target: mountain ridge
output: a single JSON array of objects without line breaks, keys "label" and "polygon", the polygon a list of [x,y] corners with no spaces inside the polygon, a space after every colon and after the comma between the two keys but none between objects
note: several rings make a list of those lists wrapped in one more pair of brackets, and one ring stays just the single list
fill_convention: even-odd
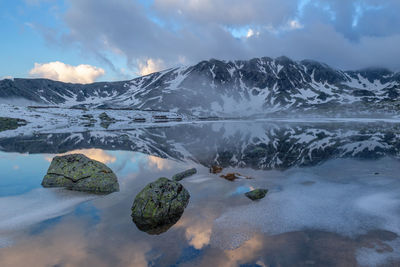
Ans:
[{"label": "mountain ridge", "polygon": [[303,112],[348,110],[356,112],[396,112],[400,106],[400,74],[384,68],[366,68],[359,70],[345,71],[333,68],[326,64],[312,60],[294,61],[287,57],[283,56],[274,59],[267,57],[231,61],[212,59],[202,61],[194,65],[173,68],[125,81],[111,82],[98,82],[90,84],[80,84],[66,83],[44,79],[6,79],[0,81],[0,99],[20,98],[46,105],[81,106],[96,108],[126,108],[167,110],[198,115],[236,115],[264,114],[293,111]]}]

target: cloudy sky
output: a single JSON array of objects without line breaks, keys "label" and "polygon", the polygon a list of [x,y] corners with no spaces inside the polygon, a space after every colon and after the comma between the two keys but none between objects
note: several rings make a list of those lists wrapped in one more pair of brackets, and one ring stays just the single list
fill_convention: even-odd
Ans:
[{"label": "cloudy sky", "polygon": [[0,0],[0,32],[2,37],[0,44],[0,77],[44,77],[56,80],[85,83],[96,81],[129,79],[173,66],[192,64],[204,59],[247,59],[264,56],[274,57],[285,55],[297,60],[312,59],[322,61],[334,67],[346,69],[357,69],[372,66],[386,67],[396,71],[400,70],[400,0],[111,0]]}]

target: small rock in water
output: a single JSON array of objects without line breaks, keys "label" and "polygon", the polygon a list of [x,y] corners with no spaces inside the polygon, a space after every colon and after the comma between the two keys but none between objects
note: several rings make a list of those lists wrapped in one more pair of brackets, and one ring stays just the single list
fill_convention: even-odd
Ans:
[{"label": "small rock in water", "polygon": [[108,116],[109,115],[105,112],[104,112],[100,114],[99,117],[102,121],[115,121],[115,119]]},{"label": "small rock in water", "polygon": [[176,174],[172,177],[172,180],[176,181],[180,181],[183,180],[183,179],[193,175],[197,173],[197,172],[196,168],[193,168]]},{"label": "small rock in water", "polygon": [[220,177],[225,179],[229,181],[233,181],[237,179],[238,179],[238,178],[235,173],[229,173],[225,175],[221,175]]},{"label": "small rock in water", "polygon": [[247,197],[252,200],[258,200],[264,198],[268,191],[267,189],[256,189],[254,190],[253,190],[249,192],[245,193],[246,197]]},{"label": "small rock in water", "polygon": [[223,169],[222,167],[217,165],[213,165],[210,169],[210,173],[216,174],[221,173]]},{"label": "small rock in water", "polygon": [[71,190],[102,194],[113,193],[111,192],[119,191],[119,186],[117,178],[111,169],[104,164],[95,160],[90,159],[82,154],[69,154],[71,155],[59,156],[54,157],[48,170],[42,182],[42,187],[64,187]]},{"label": "small rock in water", "polygon": [[12,118],[4,117],[0,117],[0,131],[13,130],[17,129],[19,126],[23,126],[27,124],[27,123],[25,120]]},{"label": "small rock in water", "polygon": [[233,181],[237,179],[253,179],[250,177],[244,176],[239,173],[229,173],[225,175],[220,175],[220,177],[230,181]]},{"label": "small rock in water", "polygon": [[97,121],[93,116],[94,115],[88,114],[83,114],[80,118],[86,122],[83,124],[85,127],[94,127],[94,126]]},{"label": "small rock in water", "polygon": [[147,185],[142,189],[135,198],[132,208],[132,213],[131,215],[134,222],[139,229],[150,234],[160,234],[166,231],[176,223],[180,218],[189,202],[190,196],[189,192],[183,187],[183,185],[175,181],[172,181],[163,177]]},{"label": "small rock in water", "polygon": [[134,122],[146,122],[146,119],[144,118],[134,118]]},{"label": "small rock in water", "polygon": [[104,112],[100,114],[99,117],[101,121],[100,126],[106,129],[108,129],[109,126],[116,121],[115,119],[108,116],[107,113]]}]

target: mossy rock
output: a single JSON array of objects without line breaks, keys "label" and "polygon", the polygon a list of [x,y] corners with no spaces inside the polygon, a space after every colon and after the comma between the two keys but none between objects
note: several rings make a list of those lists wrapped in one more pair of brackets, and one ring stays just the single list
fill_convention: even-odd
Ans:
[{"label": "mossy rock", "polygon": [[115,121],[115,119],[108,116],[109,115],[105,112],[104,112],[100,114],[99,117],[102,121],[106,121],[110,122]]},{"label": "mossy rock", "polygon": [[254,200],[258,200],[264,198],[268,191],[267,189],[256,189],[249,192],[245,193],[246,197],[254,201]]},{"label": "mossy rock", "polygon": [[134,222],[139,229],[150,234],[159,234],[166,231],[179,220],[189,202],[190,196],[189,192],[183,187],[183,185],[175,181],[172,181],[163,177],[147,185],[139,192],[134,201],[132,208],[132,213],[131,215]]},{"label": "mossy rock", "polygon": [[102,194],[113,193],[111,192],[119,191],[119,186],[117,178],[113,171],[104,164],[95,160],[90,159],[82,154],[70,154],[72,155],[58,156],[54,157],[48,170],[42,182],[42,187],[64,187],[71,190]]},{"label": "mossy rock", "polygon": [[117,121],[113,118],[109,117],[107,113],[104,112],[100,114],[99,117],[101,121],[100,126],[106,129],[108,129],[108,127],[113,123]]},{"label": "mossy rock", "polygon": [[197,172],[196,168],[193,168],[176,174],[172,177],[172,180],[176,181],[180,181],[197,173]]},{"label": "mossy rock", "polygon": [[13,130],[17,129],[19,126],[23,126],[27,124],[27,123],[25,120],[13,118],[4,117],[0,117],[0,131]]}]

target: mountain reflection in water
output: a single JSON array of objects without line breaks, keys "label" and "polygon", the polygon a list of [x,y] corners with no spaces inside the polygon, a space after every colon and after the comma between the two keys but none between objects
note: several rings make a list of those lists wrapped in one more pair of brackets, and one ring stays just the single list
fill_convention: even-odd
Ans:
[{"label": "mountain reflection in water", "polygon": [[[399,154],[399,125],[387,123],[299,123],[231,122],[222,123],[180,125],[168,128],[145,128],[123,131],[88,132],[67,134],[42,134],[1,139],[0,165],[3,175],[0,181],[0,220],[18,222],[12,227],[0,224],[0,266],[25,266],[28,261],[35,266],[243,266],[374,266],[378,265],[396,266],[400,265],[400,200],[399,196],[400,180],[397,176],[400,163],[396,158]],[[139,231],[131,219],[131,208],[135,195],[147,184],[162,176],[166,177],[195,166],[199,173],[181,181],[191,196],[189,204],[179,221],[165,233],[155,236]],[[118,175],[121,191],[107,196],[86,197],[80,193],[78,197],[65,191],[43,190],[39,186],[52,157],[56,154],[79,152],[106,163]],[[255,179],[241,179],[231,182],[209,173],[208,168],[211,164],[219,164],[225,167],[224,172],[237,172]],[[267,197],[253,203],[242,194],[253,188],[269,188]]]},{"label": "mountain reflection in water", "polygon": [[400,151],[400,125],[396,123],[380,122],[357,123],[353,122],[306,123],[270,122],[219,122],[199,124],[185,124],[172,127],[152,128],[142,128],[120,131],[113,131],[48,134],[42,133],[31,136],[23,136],[0,139],[0,146],[3,151],[26,153],[59,153],[86,148],[98,148],[108,150],[123,150],[140,152],[162,158],[184,161],[191,160],[206,166],[210,166],[216,164],[225,167],[247,167],[257,169],[285,169],[295,166],[311,166],[333,158],[351,158],[374,159],[386,156],[398,156]]}]

